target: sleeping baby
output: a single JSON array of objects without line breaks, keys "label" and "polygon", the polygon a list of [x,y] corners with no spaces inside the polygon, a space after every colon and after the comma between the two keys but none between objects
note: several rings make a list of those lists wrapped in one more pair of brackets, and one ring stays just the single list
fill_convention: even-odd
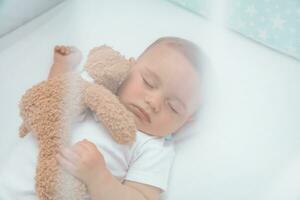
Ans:
[{"label": "sleeping baby", "polygon": [[[63,148],[57,156],[60,165],[68,172],[86,184],[90,198],[110,200],[117,199],[159,200],[161,192],[167,190],[168,180],[173,160],[175,155],[172,142],[169,137],[193,119],[201,103],[200,86],[201,82],[200,71],[204,64],[204,56],[195,44],[185,39],[173,37],[164,37],[157,40],[147,47],[134,63],[128,76],[117,92],[120,101],[134,116],[134,120],[137,128],[135,142],[130,146],[118,144],[108,135],[93,115],[88,110],[82,123],[75,124],[72,128],[72,147]],[[0,173],[0,199],[37,199],[34,187],[35,168],[37,160],[38,148],[34,136],[29,135],[14,151]],[[69,71],[79,64],[82,58],[81,53],[76,47],[62,46],[56,46],[54,50],[54,61],[49,74],[49,79],[58,75]]]}]

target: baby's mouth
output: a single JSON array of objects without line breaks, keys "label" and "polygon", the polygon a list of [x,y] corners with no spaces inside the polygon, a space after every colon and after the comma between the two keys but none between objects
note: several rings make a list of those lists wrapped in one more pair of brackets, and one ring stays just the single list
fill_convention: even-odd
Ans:
[{"label": "baby's mouth", "polygon": [[145,122],[151,123],[151,120],[148,114],[145,110],[138,106],[131,104],[130,107],[130,109],[133,113],[134,114],[140,119]]}]

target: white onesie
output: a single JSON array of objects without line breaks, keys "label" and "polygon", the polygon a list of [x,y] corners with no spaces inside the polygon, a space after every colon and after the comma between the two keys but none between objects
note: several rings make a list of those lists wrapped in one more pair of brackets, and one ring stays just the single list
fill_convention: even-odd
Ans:
[{"label": "white onesie", "polygon": [[[86,117],[83,121],[76,124],[71,132],[72,144],[84,139],[86,139],[94,143],[103,155],[107,166],[111,173],[121,181],[128,180],[150,185],[157,187],[164,191],[167,187],[168,179],[173,160],[175,155],[172,141],[166,141],[165,139],[147,135],[137,130],[136,142],[130,146],[124,145],[120,145],[114,142],[110,135],[106,132],[101,124],[97,122],[89,111]],[[38,151],[37,140],[30,134],[21,140],[16,148],[5,163],[0,173],[0,199],[10,200],[36,200],[37,198],[35,191],[35,179],[34,181]]]}]

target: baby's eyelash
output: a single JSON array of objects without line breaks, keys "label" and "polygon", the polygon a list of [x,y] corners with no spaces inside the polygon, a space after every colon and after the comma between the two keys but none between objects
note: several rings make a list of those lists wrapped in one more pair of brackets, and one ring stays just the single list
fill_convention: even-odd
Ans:
[{"label": "baby's eyelash", "polygon": [[168,105],[173,112],[177,114],[178,114],[177,110],[173,108],[173,107],[169,102]]},{"label": "baby's eyelash", "polygon": [[151,88],[153,88],[153,87],[143,76],[143,80],[146,85]]}]

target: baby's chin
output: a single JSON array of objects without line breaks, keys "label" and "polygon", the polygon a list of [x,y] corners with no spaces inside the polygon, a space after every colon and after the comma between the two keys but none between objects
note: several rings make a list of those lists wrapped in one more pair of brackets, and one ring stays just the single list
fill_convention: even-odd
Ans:
[{"label": "baby's chin", "polygon": [[150,127],[145,127],[145,125],[141,124],[140,123],[137,118],[136,120],[136,126],[137,130],[139,130],[141,132],[150,136],[158,137],[161,138],[167,135],[168,134],[160,134],[154,131],[151,131]]},{"label": "baby's chin", "polygon": [[134,115],[134,118],[137,130],[146,134],[152,136],[152,133],[150,132],[146,129],[145,128],[141,123],[139,118]]},{"label": "baby's chin", "polygon": [[144,123],[144,122],[140,121],[142,120],[137,117],[137,116],[133,114],[137,130],[138,130],[143,133],[148,134],[146,135],[162,138],[169,134],[167,133],[163,133],[152,129],[150,123],[149,125]]},{"label": "baby's chin", "polygon": [[141,132],[151,136],[159,136],[152,132],[151,130],[150,132],[149,127],[145,127],[144,123],[143,125],[139,118],[135,116],[136,117],[134,117],[137,130],[139,130]]}]

